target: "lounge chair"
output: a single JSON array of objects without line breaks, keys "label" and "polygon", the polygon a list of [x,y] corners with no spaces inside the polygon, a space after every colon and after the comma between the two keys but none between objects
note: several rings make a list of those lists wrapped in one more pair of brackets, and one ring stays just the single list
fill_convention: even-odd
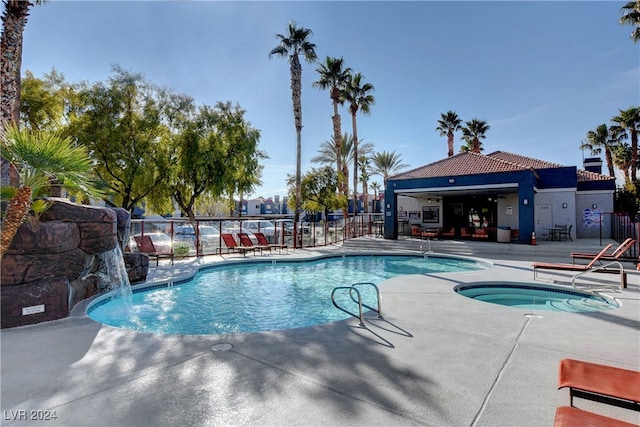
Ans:
[{"label": "lounge chair", "polygon": [[640,372],[626,369],[571,359],[564,359],[560,361],[558,375],[558,389],[568,387],[570,392],[570,404],[573,408],[573,398],[578,397],[637,411],[640,411]]},{"label": "lounge chair", "polygon": [[254,252],[259,249],[261,256],[263,252],[263,250],[267,249],[271,251],[271,248],[267,245],[268,246],[260,245],[254,245],[249,236],[247,233],[238,233],[238,238],[239,236],[241,246],[247,248],[254,250]]},{"label": "lounge chair", "polygon": [[255,232],[254,235],[255,235],[257,239],[259,244],[263,246],[267,246],[270,250],[270,254],[272,249],[278,249],[281,253],[282,249],[287,249],[288,252],[288,245],[284,244],[274,243],[269,243],[268,240],[264,234],[264,233],[259,232]]},{"label": "lounge chair", "polygon": [[[611,252],[607,253],[600,257],[600,260],[612,261],[617,260],[623,255],[632,247],[635,242],[635,240],[631,238],[626,238],[617,248]],[[596,253],[580,252],[573,252],[569,255],[575,263],[575,259],[591,259],[597,255]]]},{"label": "lounge chair", "polygon": [[250,248],[238,245],[238,244],[232,234],[223,233],[221,236],[226,246],[230,252],[239,252],[246,256],[246,252],[251,251],[255,252],[255,248]]},{"label": "lounge chair", "polygon": [[574,427],[578,426],[599,427],[639,427],[635,424],[627,423],[627,422],[586,411],[573,407],[563,406],[557,408],[554,421],[554,427]]},{"label": "lounge chair", "polygon": [[174,262],[174,256],[172,251],[168,253],[162,253],[157,250],[150,236],[148,235],[142,235],[140,236],[134,236],[135,241],[139,252],[147,254],[151,258],[155,258],[156,262],[156,266],[159,266],[159,258],[170,258],[172,266]]},{"label": "lounge chair", "polygon": [[587,265],[568,264],[560,263],[544,263],[540,262],[532,264],[533,269],[534,273],[534,281],[537,275],[537,271],[541,269],[551,270],[572,271],[578,272],[591,270],[594,266],[606,252],[610,249],[613,244],[608,244],[605,248],[600,251]]}]

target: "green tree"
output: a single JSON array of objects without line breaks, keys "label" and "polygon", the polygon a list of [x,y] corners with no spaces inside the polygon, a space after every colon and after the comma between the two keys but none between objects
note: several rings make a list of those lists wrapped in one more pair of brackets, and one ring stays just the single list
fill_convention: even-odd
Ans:
[{"label": "green tree", "polygon": [[636,182],[638,163],[638,132],[640,129],[640,107],[631,107],[626,110],[619,110],[619,114],[611,119],[626,137],[630,137],[631,143],[631,163],[630,167],[631,171],[631,180]]},{"label": "green tree", "polygon": [[233,106],[229,103],[218,102],[214,108],[206,106],[200,107],[194,117],[188,121],[176,139],[177,164],[173,167],[168,184],[172,196],[184,214],[195,222],[194,207],[199,197],[207,194],[211,197],[219,198],[226,194],[232,198],[234,193],[251,190],[254,183],[259,183],[259,175],[261,168],[258,161],[267,156],[257,149],[260,133],[244,120],[245,111],[238,106]]},{"label": "green tree", "polygon": [[113,75],[106,84],[99,82],[85,89],[79,94],[83,102],[77,118],[70,124],[69,133],[76,136],[77,140],[86,146],[96,162],[96,173],[106,183],[115,204],[131,211],[145,201],[154,212],[166,212],[171,210],[170,200],[167,196],[163,183],[167,180],[172,165],[177,163],[176,153],[172,151],[171,137],[175,129],[183,123],[187,114],[195,108],[192,99],[157,87],[146,80],[142,75],[129,72],[115,66]]},{"label": "green tree", "polygon": [[[343,58],[334,58],[327,56],[324,63],[321,63],[316,70],[319,75],[319,79],[312,84],[322,90],[329,90],[333,109],[332,123],[333,129],[333,138],[335,142],[337,165],[336,172],[338,176],[338,189],[340,194],[346,194],[345,189],[345,184],[347,180],[348,171],[346,167],[342,165],[341,150],[342,146],[341,133],[341,119],[338,109],[338,105],[344,102],[342,95],[346,85],[351,69],[343,67]],[[347,215],[345,207],[344,218],[346,219]]]},{"label": "green tree", "polygon": [[[329,212],[346,206],[346,198],[338,194],[337,190],[338,184],[338,180],[334,170],[329,165],[318,169],[314,168],[303,176],[302,181],[301,193],[303,198],[302,207],[307,213],[316,213],[323,212],[325,220],[328,217]],[[290,190],[290,197],[295,197],[291,192]]]},{"label": "green tree", "polygon": [[491,127],[484,121],[475,118],[470,121],[465,122],[465,126],[462,127],[462,134],[463,132],[462,140],[466,142],[466,146],[461,147],[461,151],[470,151],[475,153],[479,153],[484,150],[482,147],[482,143],[480,140],[486,137],[486,133]]},{"label": "green tree", "polygon": [[618,22],[622,25],[630,25],[635,27],[631,34],[631,38],[635,44],[640,38],[640,0],[627,2],[621,9],[623,15]]},{"label": "green tree", "polygon": [[581,145],[580,149],[588,149],[592,155],[600,155],[604,149],[604,152],[608,170],[610,176],[614,178],[615,174],[614,167],[610,144],[614,141],[606,124],[603,124],[598,126],[595,130],[588,131],[586,141]]},{"label": "green tree", "polygon": [[621,143],[612,147],[612,155],[613,161],[617,168],[622,172],[626,186],[632,182],[630,171],[631,167],[632,159],[631,147],[626,143]]},{"label": "green tree", "polygon": [[308,40],[313,32],[309,29],[297,27],[296,22],[290,21],[288,27],[288,34],[275,34],[279,41],[279,45],[272,49],[269,54],[270,57],[277,56],[289,59],[294,122],[296,131],[296,188],[295,225],[299,222],[300,210],[301,160],[301,142],[302,120],[301,93],[302,68],[298,56],[303,55],[306,61],[310,63],[314,62],[317,57],[315,51],[316,46]]},{"label": "green tree", "polygon": [[[7,250],[19,227],[27,217],[34,204],[34,197],[46,195],[50,185],[50,181],[53,177],[62,186],[75,192],[89,196],[100,196],[91,173],[92,162],[85,147],[75,146],[69,138],[63,138],[58,134],[41,131],[19,130],[15,123],[5,129],[0,147],[0,155],[12,163],[19,172],[19,186],[2,186],[2,198],[9,200],[2,224],[0,251],[0,260]],[[47,208],[42,203],[39,209]]]},{"label": "green tree", "polygon": [[372,164],[372,172],[383,177],[384,183],[383,185],[386,189],[387,180],[392,174],[408,166],[402,162],[401,156],[394,151],[391,152],[383,151],[374,153],[371,158]]},{"label": "green tree", "polygon": [[436,131],[440,132],[440,136],[447,136],[448,142],[448,156],[450,157],[454,155],[454,132],[460,131],[462,128],[462,121],[455,112],[450,110],[446,113],[441,113],[441,119],[438,120],[438,127],[436,127]]},{"label": "green tree", "polygon": [[[358,147],[359,143],[357,129],[357,117],[358,110],[364,114],[370,114],[371,107],[375,104],[375,98],[371,93],[375,89],[373,85],[369,83],[362,83],[363,77],[359,72],[354,75],[348,73],[346,84],[342,95],[344,99],[349,105],[352,120],[353,140],[353,159],[359,159],[360,155],[358,151]],[[357,196],[358,170],[358,161],[353,161],[353,199],[354,213],[357,213]],[[365,189],[363,186],[363,194]]]}]

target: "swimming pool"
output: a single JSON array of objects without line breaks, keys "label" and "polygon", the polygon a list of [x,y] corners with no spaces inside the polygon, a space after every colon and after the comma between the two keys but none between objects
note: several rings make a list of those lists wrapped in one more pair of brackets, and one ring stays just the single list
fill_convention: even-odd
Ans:
[{"label": "swimming pool", "polygon": [[[164,284],[135,290],[132,296],[121,298],[108,294],[96,300],[87,309],[88,316],[94,320],[111,326],[144,332],[191,335],[254,332],[298,328],[341,320],[350,316],[332,306],[331,295],[333,288],[364,281],[378,284],[387,279],[401,275],[467,271],[489,267],[487,263],[463,258],[386,255],[382,256],[350,256],[326,258],[312,261],[294,261],[260,262],[215,266],[204,268],[192,279],[180,283]],[[375,307],[375,289],[362,289],[363,301]],[[353,310],[357,305],[350,300],[348,292],[338,296],[340,304]]]},{"label": "swimming pool", "polygon": [[617,309],[619,305],[615,299],[595,294],[554,286],[544,286],[537,284],[532,284],[505,282],[495,283],[475,283],[455,286],[454,290],[460,295],[481,301],[491,303],[514,307],[536,310],[577,312],[598,311]]}]

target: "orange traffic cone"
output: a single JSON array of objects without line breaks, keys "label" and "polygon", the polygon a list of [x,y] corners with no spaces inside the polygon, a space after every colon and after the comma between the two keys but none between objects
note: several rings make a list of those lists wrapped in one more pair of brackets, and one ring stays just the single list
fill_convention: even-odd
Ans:
[{"label": "orange traffic cone", "polygon": [[532,232],[531,241],[531,245],[536,245],[536,237],[535,232]]}]

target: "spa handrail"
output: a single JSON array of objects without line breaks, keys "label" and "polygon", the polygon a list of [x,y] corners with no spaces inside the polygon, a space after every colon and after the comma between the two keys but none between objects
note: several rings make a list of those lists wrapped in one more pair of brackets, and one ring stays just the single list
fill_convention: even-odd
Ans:
[{"label": "spa handrail", "polygon": [[[603,265],[599,265],[585,271],[580,272],[576,274],[572,277],[571,283],[573,288],[576,289],[576,279],[580,276],[588,273],[595,272],[605,269],[606,271],[606,267],[610,266],[614,264],[617,264],[620,274],[620,290],[623,290],[626,281],[625,278],[626,273],[625,273],[623,265],[618,261],[613,261]],[[614,272],[612,269],[607,272]]]}]

